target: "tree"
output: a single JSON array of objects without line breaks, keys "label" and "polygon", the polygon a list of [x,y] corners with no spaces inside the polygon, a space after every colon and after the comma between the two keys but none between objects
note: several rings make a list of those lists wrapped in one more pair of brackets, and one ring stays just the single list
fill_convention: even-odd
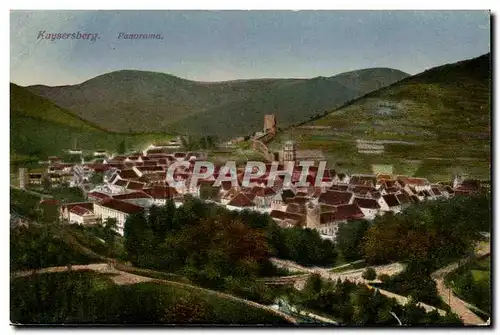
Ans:
[{"label": "tree", "polygon": [[117,218],[108,218],[104,221],[104,225],[103,229],[105,240],[109,247],[109,249],[112,253],[114,242],[115,244],[116,236],[116,232],[118,229],[118,223],[116,219]]},{"label": "tree", "polygon": [[388,282],[390,280],[390,276],[386,274],[380,274],[379,273],[378,278],[381,282]]},{"label": "tree", "polygon": [[362,275],[362,279],[363,278],[370,281],[375,280],[377,276],[376,273],[375,269],[371,267],[367,267],[369,268],[366,268]]},{"label": "tree", "polygon": [[47,175],[44,175],[42,178],[42,187],[44,191],[50,191],[52,187],[51,181]]},{"label": "tree", "polygon": [[118,154],[125,154],[127,149],[126,148],[126,144],[125,140],[123,140],[119,143],[118,150]]},{"label": "tree", "polygon": [[337,248],[341,253],[345,260],[352,261],[358,260],[363,257],[363,253],[361,247],[362,242],[365,234],[369,227],[368,221],[364,220],[356,220],[340,225],[337,237]]},{"label": "tree", "polygon": [[197,149],[199,145],[199,141],[195,140],[192,136],[188,135],[189,136],[184,136],[180,137],[181,143],[182,146],[184,150],[191,151],[195,150]]},{"label": "tree", "polygon": [[94,185],[102,184],[104,179],[104,174],[100,172],[96,172],[94,173],[93,173],[89,180],[90,183]]},{"label": "tree", "polygon": [[139,212],[128,216],[125,222],[124,227],[124,247],[127,254],[132,263],[137,263],[139,256],[143,253],[144,249],[144,243],[148,243],[145,240],[145,236],[147,232],[147,220],[143,212]]}]

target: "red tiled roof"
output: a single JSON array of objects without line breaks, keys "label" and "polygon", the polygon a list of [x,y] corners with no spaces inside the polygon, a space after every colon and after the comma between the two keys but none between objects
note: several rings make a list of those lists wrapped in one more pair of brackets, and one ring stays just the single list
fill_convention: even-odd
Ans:
[{"label": "red tiled roof", "polygon": [[344,192],[328,190],[327,192],[321,194],[321,195],[318,200],[320,203],[324,203],[332,205],[335,205],[348,204],[353,195],[351,192]]},{"label": "red tiled roof", "polygon": [[454,192],[454,196],[470,196],[472,193],[472,191],[463,189],[455,189]]},{"label": "red tiled roof", "polygon": [[92,212],[88,209],[87,208],[76,205],[77,206],[73,206],[69,211],[72,213],[76,214],[80,216],[87,214]]},{"label": "red tiled roof", "polygon": [[137,171],[138,170],[141,172],[148,172],[153,171],[151,172],[165,171],[164,168],[164,167],[156,165],[152,166],[148,166],[144,165],[144,166],[137,167]]},{"label": "red tiled roof", "polygon": [[374,199],[362,198],[355,198],[354,200],[354,204],[359,205],[357,206],[361,208],[372,209],[379,209],[380,207],[379,203]]},{"label": "red tiled roof", "polygon": [[419,198],[415,195],[411,195],[410,198],[413,203],[418,203],[420,202]]},{"label": "red tiled roof", "polygon": [[332,185],[330,188],[330,190],[339,191],[347,191],[349,186],[347,185]]},{"label": "red tiled roof", "polygon": [[436,187],[435,187],[431,188],[431,189],[435,196],[438,196],[442,195],[441,191]]},{"label": "red tiled roof", "polygon": [[89,197],[90,199],[90,197],[98,199],[105,199],[110,197],[110,196],[101,192],[91,192],[86,195]]},{"label": "red tiled roof", "polygon": [[384,200],[390,208],[391,207],[399,206],[400,204],[395,194],[387,194],[383,196],[382,196]]},{"label": "red tiled roof", "polygon": [[411,199],[410,198],[407,194],[403,193],[401,194],[397,194],[396,197],[400,204],[402,204],[402,205],[411,203]]},{"label": "red tiled roof", "polygon": [[128,199],[147,199],[152,197],[150,195],[146,193],[141,191],[136,191],[138,192],[133,192],[124,194],[116,195],[112,196],[113,199],[123,200]]},{"label": "red tiled roof", "polygon": [[270,214],[271,217],[275,219],[283,220],[288,219],[297,221],[301,220],[304,216],[300,214],[287,212],[276,210],[272,210]]},{"label": "red tiled roof", "polygon": [[44,199],[40,201],[40,204],[46,204],[55,205],[59,205],[59,201],[58,201],[54,199]]},{"label": "red tiled roof", "polygon": [[364,217],[364,215],[360,208],[355,204],[346,204],[348,205],[343,205],[337,206],[337,209],[335,213],[335,220],[347,220],[360,219]]},{"label": "red tiled roof", "polygon": [[466,190],[479,190],[480,188],[480,182],[479,180],[467,179],[465,180],[463,180],[460,185],[457,189]]},{"label": "red tiled roof", "polygon": [[320,222],[321,224],[325,224],[336,221],[338,220],[336,216],[336,212],[334,211],[330,211],[328,212],[322,212],[320,215]]},{"label": "red tiled roof", "polygon": [[103,172],[109,169],[109,166],[104,164],[100,164],[96,163],[97,164],[86,164],[87,167],[97,172]]},{"label": "red tiled roof", "polygon": [[144,188],[144,184],[139,182],[131,181],[129,181],[126,188],[130,190],[142,190]]},{"label": "red tiled roof", "polygon": [[249,207],[254,206],[254,203],[250,200],[248,196],[242,192],[239,192],[234,198],[229,201],[228,205],[236,207]]},{"label": "red tiled roof", "polygon": [[149,159],[151,160],[144,161],[142,165],[140,166],[145,167],[156,166],[158,165],[158,161],[155,159]]},{"label": "red tiled roof", "polygon": [[244,192],[244,193],[252,202],[255,198],[257,196],[253,193],[248,192]]},{"label": "red tiled roof", "polygon": [[85,208],[91,211],[93,210],[94,204],[91,202],[82,202],[78,203],[71,203],[65,204],[61,207],[68,209],[69,212],[74,206],[77,206]]},{"label": "red tiled roof", "polygon": [[267,187],[263,187],[255,186],[256,187],[252,188],[251,192],[257,196],[262,197],[272,196],[276,194],[276,192],[271,188]]},{"label": "red tiled roof", "polygon": [[222,181],[220,184],[223,190],[227,191],[231,189],[232,185],[232,182],[230,181]]},{"label": "red tiled roof", "polygon": [[418,186],[424,186],[428,184],[428,183],[427,179],[423,178],[410,178],[406,177],[408,178],[400,178],[397,180],[401,182],[405,185]]},{"label": "red tiled roof", "polygon": [[108,198],[99,203],[100,206],[115,210],[124,213],[128,214],[132,214],[140,212],[144,210],[144,208],[136,205],[115,199],[111,198]]},{"label": "red tiled roof", "polygon": [[375,188],[371,186],[361,185],[355,185],[357,186],[353,187],[351,191],[354,193],[360,193],[373,192],[377,190]]},{"label": "red tiled roof", "polygon": [[[120,172],[119,174],[121,178],[126,179],[130,179],[137,178],[139,177],[136,172],[132,169],[125,169],[121,171]],[[142,166],[141,168],[143,168]]]},{"label": "red tiled roof", "polygon": [[144,189],[144,192],[148,194],[155,199],[170,199],[174,197],[174,196],[178,194],[177,190],[175,188],[167,186],[163,187],[164,186],[154,186],[154,187],[146,189]]},{"label": "red tiled roof", "polygon": [[118,180],[113,184],[115,185],[125,187],[127,185],[128,181],[126,180]]},{"label": "red tiled roof", "polygon": [[156,149],[151,149],[147,151],[147,155],[150,156],[152,154],[164,154],[168,153],[168,149],[164,148],[154,148]]},{"label": "red tiled roof", "polygon": [[349,182],[350,185],[370,185],[374,186],[376,184],[377,180],[376,176],[372,175],[352,175]]},{"label": "red tiled roof", "polygon": [[399,189],[395,187],[390,187],[386,189],[386,192],[389,193],[395,193],[399,191]]},{"label": "red tiled roof", "polygon": [[291,213],[295,213],[304,214],[307,212],[305,202],[301,203],[292,202],[294,203],[289,203],[286,208],[286,212]]},{"label": "red tiled roof", "polygon": [[296,203],[303,204],[308,203],[306,202],[310,201],[310,198],[308,197],[294,196],[296,197],[291,197],[287,198],[284,200],[286,204]]}]

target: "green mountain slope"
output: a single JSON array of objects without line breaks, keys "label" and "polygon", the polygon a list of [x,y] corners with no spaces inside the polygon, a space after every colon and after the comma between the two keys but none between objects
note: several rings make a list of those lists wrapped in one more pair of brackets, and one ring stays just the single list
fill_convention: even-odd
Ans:
[{"label": "green mountain slope", "polygon": [[50,155],[60,155],[66,150],[72,147],[75,141],[81,149],[91,152],[98,149],[104,149],[115,151],[121,141],[125,141],[129,147],[145,145],[153,140],[168,138],[168,136],[149,134],[128,135],[110,132],[76,116],[46,99],[38,96],[23,88],[11,83],[10,88],[10,137],[11,161],[24,160],[29,158],[36,159],[43,159]]},{"label": "green mountain slope", "polygon": [[195,134],[209,134],[228,137],[245,135],[262,129],[263,114],[276,113],[280,127],[293,124],[337,107],[351,100],[405,78],[407,74],[397,70],[385,68],[377,68],[354,71],[327,78],[323,77],[308,79],[264,79],[206,83],[192,81],[161,73],[125,70],[104,74],[77,85],[52,87],[38,85],[27,87],[33,92],[49,99],[83,118],[110,130],[126,132],[162,131],[171,130]]},{"label": "green mountain slope", "polygon": [[436,181],[449,178],[454,173],[465,173],[482,178],[489,179],[490,167],[490,144],[491,122],[490,118],[491,98],[491,73],[490,54],[476,58],[431,69],[369,94],[338,109],[321,118],[287,130],[272,144],[272,148],[278,149],[284,139],[295,139],[301,149],[321,149],[328,154],[329,160],[339,168],[354,172],[370,172],[373,165],[392,165],[396,173],[424,176],[429,176]]}]

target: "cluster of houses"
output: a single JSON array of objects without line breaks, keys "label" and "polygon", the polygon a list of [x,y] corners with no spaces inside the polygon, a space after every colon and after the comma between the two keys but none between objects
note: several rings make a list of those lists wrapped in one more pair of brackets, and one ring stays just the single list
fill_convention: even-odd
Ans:
[{"label": "cluster of houses", "polygon": [[[340,225],[349,221],[361,219],[371,220],[388,212],[398,213],[415,203],[460,195],[469,195],[480,190],[480,182],[457,177],[452,184],[431,184],[427,179],[385,174],[371,175],[349,175],[331,170],[324,170],[323,181],[329,182],[330,186],[313,187],[319,167],[308,167],[307,179],[311,186],[297,186],[297,182],[302,178],[302,167],[295,165],[289,184],[283,175],[277,177],[270,187],[268,182],[269,172],[260,177],[252,179],[253,187],[241,187],[245,167],[237,167],[238,184],[225,181],[215,188],[214,183],[221,171],[218,166],[211,177],[190,184],[195,161],[206,160],[206,154],[198,152],[172,152],[172,147],[152,146],[141,152],[116,156],[85,164],[64,164],[51,156],[48,172],[70,180],[70,184],[76,186],[87,184],[92,175],[99,173],[103,178],[102,182],[86,191],[87,202],[62,204],[60,208],[61,219],[80,224],[93,224],[111,218],[117,219],[119,233],[123,233],[124,223],[129,215],[147,210],[154,205],[163,205],[172,199],[177,207],[181,206],[186,195],[197,197],[235,211],[250,210],[268,214],[281,227],[304,227],[318,230],[322,237],[334,240]],[[189,162],[181,169],[177,169],[174,175],[175,180],[185,180],[184,186],[170,185],[166,178],[168,167],[175,162]],[[271,171],[269,163],[266,171]],[[277,167],[284,170],[284,165]]]}]

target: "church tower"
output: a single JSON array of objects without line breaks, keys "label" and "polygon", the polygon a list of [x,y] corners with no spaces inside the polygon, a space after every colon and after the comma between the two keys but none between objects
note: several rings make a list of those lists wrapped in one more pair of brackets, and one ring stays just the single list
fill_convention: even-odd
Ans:
[{"label": "church tower", "polygon": [[295,162],[296,160],[296,147],[295,142],[291,141],[286,141],[283,146],[283,163],[290,162]]},{"label": "church tower", "polygon": [[310,201],[306,203],[306,228],[317,229],[319,228],[320,224],[320,215],[321,209],[320,205],[316,202],[312,201]]}]

